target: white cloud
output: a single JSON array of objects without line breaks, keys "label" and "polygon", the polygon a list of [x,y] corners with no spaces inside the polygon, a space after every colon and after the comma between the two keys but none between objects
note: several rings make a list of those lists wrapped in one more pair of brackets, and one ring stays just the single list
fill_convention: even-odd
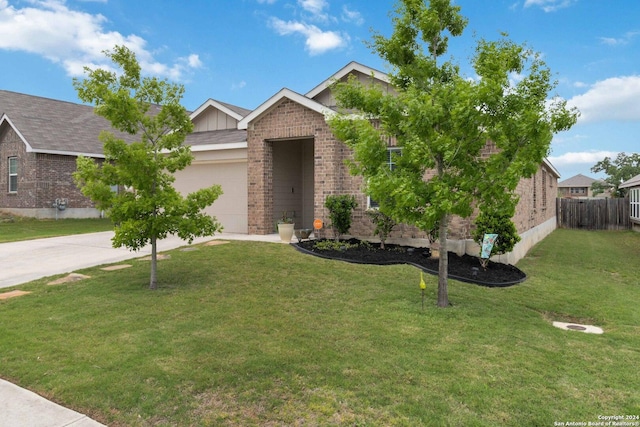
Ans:
[{"label": "white cloud", "polygon": [[608,151],[588,151],[584,152],[570,152],[557,156],[550,156],[548,159],[556,166],[564,166],[580,164],[594,164],[602,160],[606,157],[615,157],[619,153]]},{"label": "white cloud", "polygon": [[231,90],[237,90],[242,89],[247,86],[245,85],[247,84],[246,81],[241,81],[238,83],[233,83],[231,86]]},{"label": "white cloud", "polygon": [[307,14],[304,18],[312,21],[326,23],[330,21],[335,21],[335,18],[332,17],[324,10],[329,8],[329,3],[325,0],[298,0],[298,4]]},{"label": "white cloud", "polygon": [[202,63],[199,57],[199,55],[195,54],[191,54],[186,59],[189,68],[201,68],[203,64]]},{"label": "white cloud", "polygon": [[624,36],[618,38],[606,37],[601,37],[600,39],[602,44],[605,44],[609,46],[616,46],[625,45],[629,43],[636,37],[640,35],[640,31],[631,31],[624,34]]},{"label": "white cloud", "polygon": [[360,12],[353,10],[349,10],[348,6],[344,5],[342,11],[342,20],[346,22],[351,22],[356,24],[357,25],[361,25],[365,22]]},{"label": "white cloud", "polygon": [[270,25],[281,35],[301,34],[306,38],[305,45],[311,55],[318,55],[334,49],[342,48],[348,44],[349,38],[347,35],[332,31],[324,31],[317,27],[317,26],[295,21],[286,21],[276,18],[271,18]]},{"label": "white cloud", "polygon": [[525,0],[524,7],[537,6],[541,8],[546,12],[551,12],[557,10],[561,8],[568,7],[578,0]]},{"label": "white cloud", "polygon": [[84,66],[106,68],[110,65],[103,52],[111,49],[116,45],[124,45],[135,52],[144,72],[179,81],[187,70],[202,66],[197,54],[186,58],[179,58],[175,64],[171,65],[161,63],[155,60],[151,52],[146,49],[146,40],[136,35],[125,35],[105,29],[108,19],[99,13],[95,15],[69,9],[65,0],[31,0],[29,7],[17,8],[9,4],[9,0],[0,0],[0,49],[26,52],[39,55],[55,63],[61,64],[69,76],[82,76]]},{"label": "white cloud", "polygon": [[305,10],[313,14],[321,14],[324,9],[328,7],[328,4],[326,0],[298,0],[298,4]]},{"label": "white cloud", "polygon": [[610,78],[596,83],[590,87],[586,93],[574,97],[568,100],[568,105],[577,107],[581,111],[580,123],[603,121],[629,121],[640,122],[640,88],[640,76],[627,76]]}]

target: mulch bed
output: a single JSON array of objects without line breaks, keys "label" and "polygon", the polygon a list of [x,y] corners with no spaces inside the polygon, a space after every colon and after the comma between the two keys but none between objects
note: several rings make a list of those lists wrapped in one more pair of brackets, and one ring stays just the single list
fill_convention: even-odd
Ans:
[{"label": "mulch bed", "polygon": [[[428,248],[413,248],[406,246],[386,244],[384,249],[380,249],[380,244],[374,243],[369,245],[363,244],[357,239],[346,240],[347,243],[357,245],[343,250],[322,250],[315,247],[316,243],[324,240],[306,240],[292,245],[301,252],[325,258],[355,263],[384,265],[393,264],[410,264],[428,273],[437,275],[439,259],[430,257],[430,252]],[[489,287],[507,287],[520,283],[526,279],[526,274],[514,266],[490,261],[486,270],[483,269],[477,257],[466,255],[460,256],[449,251],[448,258],[448,277],[457,280]]]}]

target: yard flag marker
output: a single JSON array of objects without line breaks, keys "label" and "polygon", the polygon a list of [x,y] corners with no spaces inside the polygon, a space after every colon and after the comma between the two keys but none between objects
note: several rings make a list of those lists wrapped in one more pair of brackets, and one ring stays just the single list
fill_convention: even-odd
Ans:
[{"label": "yard flag marker", "polygon": [[423,271],[420,271],[420,286],[422,297],[422,310],[424,310],[424,298],[425,294],[426,284],[423,277]]}]

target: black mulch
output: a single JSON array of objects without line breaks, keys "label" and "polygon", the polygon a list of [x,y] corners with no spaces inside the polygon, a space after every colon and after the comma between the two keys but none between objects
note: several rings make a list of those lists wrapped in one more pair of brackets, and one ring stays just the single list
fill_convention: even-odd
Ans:
[{"label": "black mulch", "polygon": [[[380,244],[361,245],[359,240],[351,239],[345,242],[359,245],[345,250],[318,250],[314,245],[321,240],[307,240],[292,245],[299,251],[320,257],[356,263],[385,265],[386,264],[408,264],[413,265],[428,273],[438,275],[438,259],[430,257],[430,252],[428,248],[412,248],[405,246],[390,244],[385,245],[385,250],[380,249]],[[514,266],[490,261],[486,270],[482,268],[478,258],[468,255],[460,256],[449,251],[448,264],[448,277],[462,281],[489,287],[507,287],[520,283],[526,279],[526,274]]]}]

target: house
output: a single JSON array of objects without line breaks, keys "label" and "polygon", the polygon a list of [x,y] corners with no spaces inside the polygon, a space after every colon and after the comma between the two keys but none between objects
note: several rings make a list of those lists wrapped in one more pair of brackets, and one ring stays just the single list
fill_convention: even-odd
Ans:
[{"label": "house", "polygon": [[[93,113],[93,107],[0,90],[0,184],[3,189],[0,193],[0,209],[5,212],[40,218],[63,217],[93,217],[101,215],[77,188],[72,179],[76,166],[76,158],[81,155],[103,160],[102,144],[98,139],[100,131],[110,128],[110,123]],[[128,135],[118,135],[130,141]]]},{"label": "house", "polygon": [[[334,137],[325,118],[337,108],[330,89],[332,82],[354,76],[363,82],[381,85],[393,92],[386,74],[352,61],[304,95],[284,87],[252,111],[211,99],[204,103],[191,114],[194,130],[185,140],[192,150],[194,162],[184,170],[176,172],[175,188],[186,193],[215,183],[221,185],[224,193],[206,212],[217,216],[227,232],[258,234],[273,234],[277,220],[284,212],[295,218],[296,228],[313,228],[314,218],[327,222],[328,213],[323,203],[328,195],[351,194],[356,195],[358,207],[354,213],[351,234],[363,237],[372,237],[374,228],[366,213],[371,201],[362,191],[363,178],[351,176],[345,161],[353,155],[348,147]],[[76,190],[71,178],[77,155],[82,154],[99,159],[104,157],[97,136],[100,129],[109,129],[109,124],[93,114],[90,107],[0,91],[0,157],[0,182],[9,190],[0,197],[0,209],[29,213],[55,213],[52,204],[56,198],[69,198],[67,210],[90,215],[91,204]],[[520,198],[513,221],[523,241],[502,261],[515,262],[527,253],[529,248],[555,229],[555,202],[559,173],[546,159],[533,177],[521,181],[516,190]],[[451,223],[450,237],[457,253],[476,253],[477,249],[469,238],[473,223],[472,219],[454,218]],[[396,239],[426,239],[424,233],[410,226],[399,226],[392,236]],[[317,235],[329,235],[325,227]],[[6,97],[12,101],[7,109]]]},{"label": "house", "polygon": [[[135,137],[112,129],[109,122],[95,114],[92,106],[67,102],[0,90],[0,185],[6,191],[0,191],[0,210],[8,213],[39,218],[72,218],[97,217],[101,215],[90,200],[83,195],[73,181],[72,174],[76,169],[76,158],[81,155],[101,161],[105,157],[99,135],[101,131],[108,130],[126,141],[133,142]],[[210,100],[194,113],[197,132],[188,136],[187,140],[197,158],[191,168],[195,173],[218,159],[216,170],[205,172],[212,184],[218,181],[220,175],[227,176],[226,168],[231,161],[237,161],[237,147],[243,152],[240,156],[246,166],[246,132],[237,130],[236,121],[250,111],[231,105]],[[239,178],[237,185],[241,188],[225,188],[222,202],[211,209],[211,213],[225,220],[228,231],[246,232],[246,197],[243,202],[241,195],[246,193],[246,178]],[[189,177],[181,181],[182,187],[188,187]],[[226,178],[230,183],[238,174],[237,169],[235,174]],[[238,216],[242,218],[239,225],[232,223]],[[231,118],[223,121],[226,112]],[[217,156],[221,148],[225,154]],[[204,150],[208,153],[204,156],[199,153]],[[210,108],[214,108],[216,113],[210,113]],[[237,212],[234,207],[242,205]],[[241,176],[246,175],[246,168]]]},{"label": "house", "polygon": [[630,217],[633,231],[640,231],[640,175],[636,175],[630,179],[620,184],[618,188],[624,188],[628,189],[628,197],[630,205]]},{"label": "house", "polygon": [[[571,177],[558,183],[558,197],[563,198],[589,198],[594,197],[591,187],[593,183],[598,181],[596,179],[580,174]],[[608,197],[606,193],[601,193],[599,197]]]}]

